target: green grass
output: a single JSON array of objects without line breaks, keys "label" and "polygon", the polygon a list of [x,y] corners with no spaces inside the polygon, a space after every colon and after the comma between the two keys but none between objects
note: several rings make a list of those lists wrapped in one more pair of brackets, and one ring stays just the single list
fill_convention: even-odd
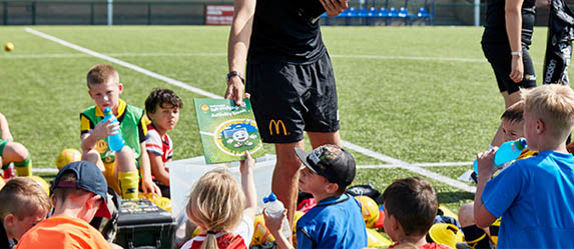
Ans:
[{"label": "green grass", "polygon": [[[471,161],[477,153],[487,147],[499,123],[499,117],[503,109],[503,101],[497,89],[492,70],[484,58],[480,46],[482,28],[470,27],[323,27],[323,37],[332,57],[338,88],[342,138],[355,144],[409,163],[432,162]],[[1,27],[0,32],[0,44],[10,41],[17,47],[12,53],[0,52],[0,111],[7,116],[15,140],[27,146],[33,156],[34,167],[54,168],[56,155],[65,148],[80,148],[79,113],[94,102],[88,96],[84,75],[92,65],[106,62],[25,32],[23,27]],[[106,54],[219,95],[225,91],[226,49],[229,27],[191,26],[125,26],[121,27],[51,26],[40,26],[35,29],[98,52]],[[143,102],[152,89],[158,87],[174,89],[182,98],[184,105],[177,128],[170,132],[175,144],[175,160],[202,155],[192,103],[193,98],[200,96],[120,66],[116,66],[125,89],[121,97],[131,104],[143,107]],[[402,169],[360,169],[355,183],[371,183],[381,191],[395,179],[416,174]],[[439,182],[431,181],[439,194],[439,200],[455,211],[461,203],[471,201],[472,195]],[[536,28],[531,51],[540,80],[546,35],[546,28]],[[454,179],[471,166],[428,168]],[[358,165],[386,163],[355,152]],[[430,57],[471,59],[471,61],[416,59],[411,57]],[[77,56],[32,58],[24,56],[73,54]],[[150,53],[166,53],[174,56],[149,56]],[[273,146],[265,145],[266,153],[273,153]],[[397,56],[394,58],[379,58],[382,56]]]}]

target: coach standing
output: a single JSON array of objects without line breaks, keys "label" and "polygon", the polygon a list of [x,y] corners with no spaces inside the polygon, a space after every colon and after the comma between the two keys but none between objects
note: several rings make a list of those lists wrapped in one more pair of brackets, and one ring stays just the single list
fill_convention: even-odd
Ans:
[{"label": "coach standing", "polygon": [[[505,109],[520,100],[519,88],[531,88],[536,86],[536,78],[532,61],[528,51],[531,41],[535,19],[535,0],[487,0],[486,17],[485,29],[482,38],[482,48],[485,55],[492,67],[497,81],[499,89],[505,101]],[[499,128],[491,144],[493,146],[499,146],[502,142],[502,127]]]},{"label": "coach standing", "polygon": [[228,67],[226,98],[235,100],[237,104],[241,104],[244,91],[249,95],[263,142],[275,144],[277,159],[272,181],[272,190],[288,209],[288,218],[292,221],[296,204],[300,163],[294,151],[295,147],[304,148],[303,135],[306,130],[313,149],[324,144],[332,144],[341,145],[335,81],[330,58],[322,40],[319,22],[320,15],[326,11],[328,16],[335,16],[348,6],[348,0],[235,0],[234,7],[235,12],[228,43]]}]

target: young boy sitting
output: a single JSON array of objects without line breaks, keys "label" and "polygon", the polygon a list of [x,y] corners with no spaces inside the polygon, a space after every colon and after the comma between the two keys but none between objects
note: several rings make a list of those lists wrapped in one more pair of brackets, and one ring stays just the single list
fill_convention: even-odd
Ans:
[{"label": "young boy sitting", "polygon": [[[500,222],[496,222],[487,227],[490,229],[481,229],[475,225],[473,212],[474,203],[468,203],[461,206],[459,210],[459,218],[465,238],[466,243],[471,247],[476,249],[485,248],[491,248],[491,241],[493,242],[494,248],[496,246]],[[512,141],[524,137],[524,121],[523,117],[524,107],[524,101],[519,101],[505,110],[501,117],[502,123],[503,142]],[[538,152],[526,148],[518,159],[526,158],[534,155]]]},{"label": "young boy sitting", "polygon": [[15,175],[11,168],[9,168],[9,163],[14,163],[15,169],[18,176],[27,176],[31,175],[31,169],[32,163],[29,157],[29,152],[21,143],[13,142],[13,138],[10,132],[8,122],[5,116],[1,112],[0,114],[0,163],[2,167],[3,171],[3,175],[4,179],[9,179]]},{"label": "young boy sitting", "polygon": [[[83,151],[82,159],[94,163],[103,171],[109,185],[125,199],[136,199],[138,195],[138,184],[140,177],[136,163],[138,163],[141,170],[142,190],[147,193],[151,192],[160,194],[160,190],[152,181],[148,156],[145,147],[145,142],[147,138],[147,120],[142,109],[129,105],[118,97],[124,89],[122,82],[120,84],[118,72],[111,65],[100,64],[91,68],[87,75],[87,83],[89,95],[94,101],[96,105],[89,107],[80,114],[81,122],[81,146]],[[110,149],[107,142],[107,137],[120,131],[126,146],[116,153]],[[101,122],[104,116],[103,110],[108,106],[119,121],[110,125],[110,121]]]},{"label": "young boy sitting", "polygon": [[18,244],[18,249],[35,248],[110,248],[110,244],[105,240],[101,233],[88,223],[97,215],[111,219],[111,215],[107,205],[107,186],[104,175],[96,165],[90,162],[84,161],[78,161],[69,164],[62,168],[57,175],[51,188],[52,198],[54,206],[54,211],[52,216],[36,225],[26,233]]},{"label": "young boy sitting", "polygon": [[179,118],[179,110],[183,104],[180,98],[172,90],[166,89],[155,89],[150,93],[145,102],[145,108],[147,115],[151,122],[147,127],[149,137],[146,142],[146,147],[150,162],[152,175],[158,183],[158,185],[162,191],[162,195],[166,197],[170,197],[169,190],[169,173],[164,164],[172,159],[173,153],[173,143],[167,131],[174,129],[178,122]]},{"label": "young boy sitting", "polygon": [[574,240],[568,239],[574,229],[574,161],[574,157],[566,151],[565,142],[574,125],[574,93],[570,87],[552,84],[540,86],[524,92],[522,96],[525,105],[524,116],[524,131],[529,148],[540,152],[536,156],[516,161],[491,180],[494,170],[493,160],[496,148],[480,154],[478,158],[479,174],[474,206],[475,223],[480,227],[485,227],[493,223],[496,218],[502,216],[501,225],[497,248],[574,248]]},{"label": "young boy sitting", "polygon": [[413,177],[396,180],[386,188],[382,196],[384,205],[385,219],[383,223],[384,229],[387,235],[396,243],[388,248],[393,248],[404,243],[411,243],[422,249],[439,248],[450,248],[441,244],[431,243],[427,243],[426,236],[433,223],[435,217],[437,213],[438,202],[435,191],[429,182],[419,177]]},{"label": "young boy sitting", "polygon": [[14,177],[6,183],[6,184],[0,191],[0,249],[7,249],[12,248],[15,244],[15,240],[20,240],[23,234],[39,222],[45,219],[51,207],[51,202],[47,194],[40,185],[30,178],[26,177]]},{"label": "young boy sitting", "polygon": [[[345,193],[345,189],[354,180],[356,168],[354,158],[350,153],[335,145],[324,145],[315,149],[309,154],[299,148],[295,148],[295,152],[305,167],[301,169],[299,181],[299,188],[304,192],[312,194],[315,199],[320,201],[298,220],[296,228],[297,248],[362,248],[367,246],[367,236],[359,202],[351,196]],[[286,213],[286,210],[282,218],[274,219],[265,215],[265,223],[276,240],[279,248],[293,248],[288,239],[280,232],[282,220]]]}]

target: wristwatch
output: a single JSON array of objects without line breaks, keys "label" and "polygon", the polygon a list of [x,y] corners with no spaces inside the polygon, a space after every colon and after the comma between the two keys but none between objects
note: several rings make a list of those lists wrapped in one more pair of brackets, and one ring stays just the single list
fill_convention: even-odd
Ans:
[{"label": "wristwatch", "polygon": [[515,51],[511,52],[512,57],[513,56],[515,55],[521,57],[522,57],[523,54],[522,51]]},{"label": "wristwatch", "polygon": [[240,72],[236,71],[233,71],[229,72],[226,76],[226,81],[228,82],[230,78],[238,76],[236,77],[239,77],[241,79],[242,83],[245,83],[245,77]]}]

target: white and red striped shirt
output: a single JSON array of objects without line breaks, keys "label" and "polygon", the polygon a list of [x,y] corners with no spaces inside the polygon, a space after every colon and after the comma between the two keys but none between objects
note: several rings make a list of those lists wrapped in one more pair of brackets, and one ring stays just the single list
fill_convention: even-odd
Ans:
[{"label": "white and red striped shirt", "polygon": [[160,135],[153,125],[152,123],[147,126],[148,134],[148,138],[146,141],[146,150],[155,154],[161,156],[162,160],[164,163],[171,159],[173,155],[173,146],[172,141],[168,134],[166,133],[163,138]]}]

